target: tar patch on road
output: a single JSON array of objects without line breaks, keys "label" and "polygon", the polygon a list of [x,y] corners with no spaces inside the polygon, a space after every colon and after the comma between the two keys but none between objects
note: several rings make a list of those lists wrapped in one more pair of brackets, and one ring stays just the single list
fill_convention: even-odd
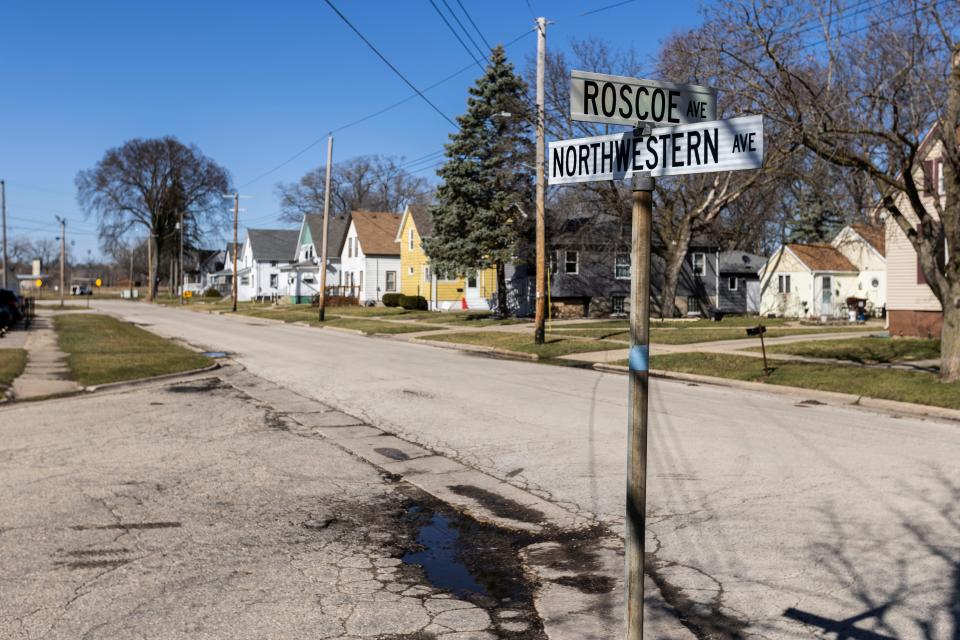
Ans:
[{"label": "tar patch on road", "polygon": [[388,447],[379,447],[374,449],[375,452],[388,458],[393,460],[402,461],[408,460],[410,459],[408,455],[399,449]]},{"label": "tar patch on road", "polygon": [[454,493],[461,496],[471,498],[498,517],[536,524],[542,522],[545,517],[541,511],[528,507],[517,502],[476,486],[468,485],[456,485],[448,488]]},{"label": "tar patch on road", "polygon": [[[409,535],[409,545],[401,557],[407,567],[418,568],[432,586],[485,609],[490,613],[495,626],[494,631],[497,637],[518,640],[546,640],[542,625],[533,603],[534,585],[527,580],[518,553],[519,548],[536,541],[533,537],[482,524],[427,495],[411,488],[408,492],[412,497],[406,504],[401,520]],[[431,636],[403,636],[404,640]]]},{"label": "tar patch on road", "polygon": [[205,393],[219,389],[226,388],[222,381],[217,378],[209,378],[190,383],[167,386],[165,390],[172,393]]}]

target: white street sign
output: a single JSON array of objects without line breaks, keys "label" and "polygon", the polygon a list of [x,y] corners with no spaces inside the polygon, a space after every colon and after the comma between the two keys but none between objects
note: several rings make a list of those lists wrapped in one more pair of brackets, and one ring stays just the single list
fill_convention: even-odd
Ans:
[{"label": "white street sign", "polygon": [[548,154],[549,171],[548,184],[557,184],[624,179],[642,171],[654,177],[709,172],[718,172],[761,168],[763,156],[763,116],[755,115],[724,120],[656,128],[649,134],[636,138],[634,132],[550,142]]},{"label": "white street sign", "polygon": [[690,123],[715,120],[717,116],[716,101],[717,91],[712,88],[696,85],[679,84],[573,70],[571,76],[570,104],[572,120],[633,126],[639,123],[648,123],[665,125]]}]

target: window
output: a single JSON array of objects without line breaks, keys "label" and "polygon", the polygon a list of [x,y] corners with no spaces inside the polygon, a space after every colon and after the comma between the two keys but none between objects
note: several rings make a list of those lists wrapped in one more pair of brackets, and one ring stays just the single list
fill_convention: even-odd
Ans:
[{"label": "window", "polygon": [[270,288],[277,288],[278,284],[278,274],[270,274],[269,284]]},{"label": "window", "polygon": [[791,292],[791,275],[780,274],[778,277],[778,292],[784,294]]},{"label": "window", "polygon": [[627,254],[616,254],[615,259],[615,279],[629,279],[631,274],[630,273],[630,256]]},{"label": "window", "polygon": [[408,274],[409,276],[413,276],[414,274],[414,268],[413,266],[409,266],[408,269]]},{"label": "window", "polygon": [[571,274],[575,275],[579,273],[579,252],[574,250],[565,250],[564,272],[567,274]]},{"label": "window", "polygon": [[559,260],[559,251],[550,251],[548,259],[549,265],[548,264],[549,273],[552,275],[556,274],[557,272]]},{"label": "window", "polygon": [[242,276],[240,281],[241,285],[246,286],[250,285],[249,284],[249,276]]},{"label": "window", "polygon": [[271,267],[276,267],[278,263],[277,261],[271,261],[270,264]]},{"label": "window", "polygon": [[736,291],[738,288],[738,279],[735,277],[728,277],[728,289],[731,291]]},{"label": "window", "polygon": [[429,266],[424,266],[423,269],[423,279],[426,281],[430,281],[431,277],[431,273],[430,268]]},{"label": "window", "polygon": [[397,284],[397,275],[396,271],[385,271],[385,288],[387,292],[395,292]]},{"label": "window", "polygon": [[622,295],[615,295],[611,297],[611,312],[614,314],[624,314],[626,309],[625,304],[626,297]]},{"label": "window", "polygon": [[879,279],[875,277],[871,280],[871,287],[875,289],[879,288]]},{"label": "window", "polygon": [[360,270],[359,275],[358,287],[362,289],[365,285],[364,276],[364,272]]},{"label": "window", "polygon": [[700,303],[697,297],[693,296],[687,296],[687,315],[700,315]]},{"label": "window", "polygon": [[409,229],[408,230],[408,250],[413,251],[414,249],[414,233],[412,228],[411,228]]},{"label": "window", "polygon": [[691,261],[693,273],[694,276],[706,276],[706,258],[704,253],[694,253],[691,257]]}]

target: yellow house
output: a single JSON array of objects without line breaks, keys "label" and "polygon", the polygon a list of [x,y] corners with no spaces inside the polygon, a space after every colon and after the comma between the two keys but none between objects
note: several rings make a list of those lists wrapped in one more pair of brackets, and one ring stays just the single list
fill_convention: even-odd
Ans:
[{"label": "yellow house", "polygon": [[443,274],[434,273],[422,246],[422,240],[429,237],[432,232],[432,222],[427,207],[422,205],[410,205],[405,210],[401,218],[396,240],[400,245],[400,293],[407,295],[420,295],[427,299],[431,310],[461,310],[465,304],[467,309],[489,309],[496,292],[496,270],[492,268],[480,270],[466,278],[449,279]]}]

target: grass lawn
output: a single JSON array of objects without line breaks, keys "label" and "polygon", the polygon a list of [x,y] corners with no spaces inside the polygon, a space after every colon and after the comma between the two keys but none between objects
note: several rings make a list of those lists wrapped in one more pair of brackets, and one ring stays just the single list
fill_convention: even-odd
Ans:
[{"label": "grass lawn", "polygon": [[[651,323],[651,343],[680,345],[721,340],[757,339],[746,335],[745,327],[724,326],[720,323],[711,323],[707,325],[697,325],[690,323],[691,326],[662,327],[659,323]],[[597,328],[592,325],[583,328],[579,325],[558,326],[550,331],[560,335],[629,341],[629,331],[624,327],[615,325]],[[842,332],[864,332],[863,327],[846,327],[826,329],[799,327],[773,327],[768,329],[766,337],[815,334],[837,331]]]},{"label": "grass lawn", "polygon": [[706,353],[684,353],[655,356],[651,358],[651,368],[741,380],[846,393],[884,399],[960,409],[960,383],[941,384],[936,375],[924,372],[862,367],[847,365],[775,361],[773,373],[764,376],[762,360],[755,357]]},{"label": "grass lawn", "polygon": [[319,326],[336,327],[360,331],[366,334],[396,334],[417,332],[431,329],[431,327],[417,324],[404,324],[359,318],[355,319],[351,318],[331,318],[322,323],[314,321],[312,324]]},{"label": "grass lawn", "polygon": [[548,336],[544,345],[536,345],[533,340],[532,334],[523,334],[499,332],[458,332],[460,333],[442,334],[424,337],[427,340],[485,346],[526,353],[536,354],[542,359],[555,358],[567,354],[625,348],[622,343],[603,341],[565,339],[552,334]]},{"label": "grass lawn", "polygon": [[36,306],[45,310],[60,311],[60,310],[67,311],[83,311],[89,309],[85,304],[81,305],[75,304],[65,304],[62,308],[57,301],[52,303],[37,303]]},{"label": "grass lawn", "polygon": [[22,373],[26,362],[26,351],[23,349],[0,349],[0,386],[4,386],[8,385],[17,377]]},{"label": "grass lawn", "polygon": [[[808,357],[831,358],[862,363],[887,363],[897,361],[909,361],[940,358],[940,341],[931,339],[906,338],[866,337],[836,340],[800,342],[788,344],[767,346],[767,352],[784,353]],[[760,351],[758,346],[751,351]]]},{"label": "grass lawn", "polygon": [[200,368],[211,363],[208,358],[133,325],[108,316],[96,314],[57,315],[54,319],[54,325],[57,332],[60,348],[68,354],[68,366],[74,379],[82,385],[92,385],[136,379]]}]

